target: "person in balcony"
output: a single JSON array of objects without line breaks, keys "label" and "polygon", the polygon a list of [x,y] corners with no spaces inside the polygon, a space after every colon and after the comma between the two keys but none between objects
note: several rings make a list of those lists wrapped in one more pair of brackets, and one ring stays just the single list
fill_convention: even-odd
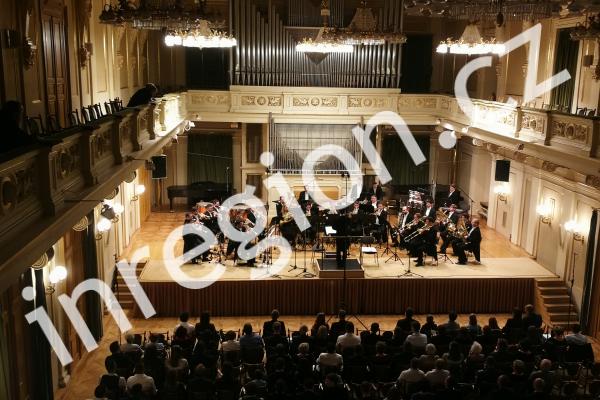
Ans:
[{"label": "person in balcony", "polygon": [[6,153],[11,151],[17,149],[32,145],[36,143],[35,138],[27,134],[21,127],[21,123],[23,116],[23,107],[21,103],[17,101],[7,101],[0,111],[0,125],[6,133],[0,142],[0,154]]},{"label": "person in balcony", "polygon": [[157,95],[158,91],[157,87],[152,83],[147,83],[144,87],[135,92],[128,102],[127,107],[135,107],[150,104],[153,99]]}]

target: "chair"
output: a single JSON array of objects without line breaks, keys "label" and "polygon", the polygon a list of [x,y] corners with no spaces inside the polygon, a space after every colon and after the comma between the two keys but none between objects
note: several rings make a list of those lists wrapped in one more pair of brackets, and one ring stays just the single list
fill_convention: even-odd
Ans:
[{"label": "chair", "polygon": [[41,116],[40,114],[38,117],[27,117],[26,120],[26,124],[28,133],[32,136],[40,136],[45,134],[45,131]]},{"label": "chair", "polygon": [[92,121],[96,120],[99,118],[94,107],[95,106],[88,106],[87,108],[89,112],[90,117]]},{"label": "chair", "polygon": [[104,102],[105,112],[106,115],[112,114],[113,112],[113,110],[111,104],[108,102]]},{"label": "chair", "polygon": [[585,107],[581,108],[578,108],[576,112],[577,115],[581,116],[585,116],[586,112],[587,112],[587,108]]},{"label": "chair", "polygon": [[591,110],[587,110],[587,115],[585,116],[591,117],[595,116],[596,110],[597,109],[593,109]]},{"label": "chair", "polygon": [[47,118],[47,129],[49,133],[54,133],[58,132],[62,130],[62,128],[60,124],[55,115],[48,115]]},{"label": "chair", "polygon": [[81,124],[81,121],[79,115],[79,111],[77,110],[73,110],[69,115],[69,123],[72,128]]},{"label": "chair", "polygon": [[360,256],[361,266],[363,263],[363,254],[374,255],[376,260],[378,268],[379,266],[378,252],[374,245],[376,242],[375,237],[371,236],[367,236],[360,239],[360,245],[361,243],[360,252]]},{"label": "chair", "polygon": [[83,119],[83,123],[86,124],[91,122],[92,121],[89,110],[85,107],[81,109],[81,114]]},{"label": "chair", "polygon": [[98,118],[100,118],[104,116],[100,103],[93,105],[93,107],[95,111]]}]

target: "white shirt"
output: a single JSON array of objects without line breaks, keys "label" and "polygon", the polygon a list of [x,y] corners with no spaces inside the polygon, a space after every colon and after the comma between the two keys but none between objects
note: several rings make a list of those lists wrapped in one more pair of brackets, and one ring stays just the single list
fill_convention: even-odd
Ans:
[{"label": "white shirt", "polygon": [[414,347],[420,348],[423,349],[426,347],[427,343],[427,337],[425,334],[417,333],[413,333],[405,339],[405,343],[409,343]]},{"label": "white shirt", "polygon": [[427,208],[425,214],[425,216],[429,216],[429,214],[432,209],[433,208]]},{"label": "white shirt", "polygon": [[377,202],[373,203],[371,203],[371,206],[375,209],[373,210],[377,210]]},{"label": "white shirt", "polygon": [[340,354],[336,353],[321,353],[318,358],[317,360],[317,364],[323,366],[336,367],[341,368],[343,365],[343,358]]},{"label": "white shirt", "polygon": [[156,389],[153,377],[143,374],[136,374],[128,378],[127,383],[127,391],[131,391],[133,387],[137,384],[141,384],[143,393],[147,394],[156,395]]},{"label": "white shirt", "polygon": [[336,344],[342,348],[343,349],[347,347],[355,347],[361,344],[361,342],[360,337],[359,337],[352,333],[347,333],[339,336]]}]

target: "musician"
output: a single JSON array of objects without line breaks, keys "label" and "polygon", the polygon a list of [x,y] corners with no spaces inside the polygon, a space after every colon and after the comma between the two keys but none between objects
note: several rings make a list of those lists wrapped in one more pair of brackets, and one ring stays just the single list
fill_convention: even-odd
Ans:
[{"label": "musician", "polygon": [[405,228],[405,226],[413,220],[413,216],[410,212],[410,210],[407,206],[403,206],[402,210],[398,218],[398,226],[401,230]]},{"label": "musician", "polygon": [[344,237],[349,235],[350,221],[349,219],[350,217],[349,213],[345,213],[344,211],[340,211],[340,213],[333,223],[332,228],[336,230],[336,256],[337,268],[341,269],[346,267],[346,263],[350,241],[347,237]]},{"label": "musician", "polygon": [[383,243],[387,238],[387,212],[381,202],[379,202],[376,210],[374,214],[375,218],[374,223],[372,227],[372,231],[375,237],[379,243]]},{"label": "musician", "polygon": [[351,216],[356,216],[362,214],[361,206],[359,201],[355,201],[352,206],[350,211],[349,212]]},{"label": "musician", "polygon": [[271,219],[270,226],[277,224],[281,221],[282,217],[282,210],[283,208],[286,204],[284,196],[280,196],[278,201],[273,201],[276,205],[276,216]]},{"label": "musician", "polygon": [[448,197],[445,202],[445,206],[448,206],[452,204],[459,204],[460,199],[460,195],[458,191],[456,190],[456,186],[454,183],[450,185]]},{"label": "musician", "polygon": [[383,196],[383,190],[380,184],[377,180],[375,180],[371,188],[368,192],[368,196],[375,196],[378,201],[382,200]]},{"label": "musician", "polygon": [[434,208],[433,202],[431,199],[427,199],[426,202],[426,206],[425,211],[423,215],[424,217],[428,217],[433,219],[434,221],[436,217],[436,212]]},{"label": "musician", "polygon": [[[183,252],[184,254],[203,244],[204,242],[202,236],[193,231],[201,226],[201,223],[195,218],[193,214],[186,214],[184,222],[185,230],[183,237],[184,245]],[[209,252],[208,250],[203,253],[198,255],[189,261],[193,262],[191,263],[199,264],[204,261],[204,262],[209,261]]]},{"label": "musician", "polygon": [[377,211],[378,203],[377,197],[375,195],[371,195],[370,198],[370,202],[364,205],[363,210],[366,213],[371,214]]},{"label": "musician", "polygon": [[459,218],[459,214],[456,212],[457,204],[451,204],[448,210],[448,213],[445,220],[440,225],[440,235],[442,239],[442,245],[440,249],[440,253],[445,254],[447,248],[450,244],[452,237],[450,232],[448,232],[448,226],[451,222],[456,228]]},{"label": "musician", "polygon": [[208,229],[215,234],[219,232],[220,228],[218,224],[218,214],[213,203],[208,203],[205,211],[200,218],[200,219]]},{"label": "musician", "polygon": [[434,226],[434,219],[430,217],[426,217],[424,226],[420,228],[420,232],[415,239],[411,240],[411,254],[417,257],[416,266],[424,266],[423,261],[423,254],[432,255],[436,261],[437,259],[437,230]]},{"label": "musician", "polygon": [[287,206],[284,205],[282,208],[282,215],[281,220],[279,223],[279,228],[282,236],[294,247],[296,240],[299,230],[297,226],[294,222],[293,217]]},{"label": "musician", "polygon": [[421,214],[417,212],[413,216],[412,221],[404,227],[404,229],[400,231],[400,247],[409,250],[409,256],[412,249],[409,242],[406,239],[416,231],[422,227],[424,223],[421,219]]},{"label": "musician", "polygon": [[467,236],[462,240],[457,240],[452,243],[454,254],[458,256],[458,264],[463,265],[467,265],[467,260],[466,251],[468,250],[473,252],[476,261],[480,264],[480,245],[482,238],[479,226],[479,219],[473,219],[471,224],[472,226],[469,230]]},{"label": "musician", "polygon": [[317,231],[316,220],[319,215],[318,211],[318,207],[313,204],[312,201],[308,201],[304,207],[304,212],[311,225],[308,229],[304,231],[304,236],[305,242],[313,242],[316,237]]},{"label": "musician", "polygon": [[220,201],[217,199],[213,199],[211,203],[212,203],[215,211],[218,212],[220,209]]},{"label": "musician", "polygon": [[298,203],[303,207],[308,201],[312,202],[312,199],[308,190],[306,186],[304,186],[304,190],[300,192],[298,199]]}]

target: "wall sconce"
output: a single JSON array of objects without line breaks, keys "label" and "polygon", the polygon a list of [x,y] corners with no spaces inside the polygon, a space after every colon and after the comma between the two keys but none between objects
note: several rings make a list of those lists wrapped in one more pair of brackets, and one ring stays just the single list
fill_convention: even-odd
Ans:
[{"label": "wall sconce", "polygon": [[584,242],[584,237],[581,233],[581,227],[577,221],[575,220],[568,220],[564,225],[565,230],[573,235],[573,240],[576,241]]},{"label": "wall sconce", "polygon": [[542,203],[537,206],[536,211],[538,215],[539,215],[542,223],[550,225],[551,224],[552,216],[552,207],[547,203]]},{"label": "wall sconce", "polygon": [[510,188],[508,184],[506,183],[501,183],[496,185],[494,189],[494,193],[497,195],[499,200],[505,202],[506,204],[508,196],[510,192]]},{"label": "wall sconce", "polygon": [[196,126],[194,122],[187,120],[184,126],[184,131],[188,132],[189,131]]},{"label": "wall sconce", "polygon": [[96,240],[101,240],[103,236],[103,233],[109,231],[111,227],[111,221],[105,217],[101,215],[96,225],[96,228],[98,232],[96,235]]},{"label": "wall sconce", "polygon": [[144,193],[146,189],[145,186],[140,184],[141,185],[136,184],[135,186],[134,184],[134,194],[132,198],[132,201],[137,201],[139,200],[139,196],[143,194]]},{"label": "wall sconce", "polygon": [[60,282],[66,279],[68,274],[67,270],[64,266],[56,265],[49,274],[48,278],[50,283],[50,285],[46,287],[46,293],[50,295],[54,293],[56,289],[56,285]]}]

